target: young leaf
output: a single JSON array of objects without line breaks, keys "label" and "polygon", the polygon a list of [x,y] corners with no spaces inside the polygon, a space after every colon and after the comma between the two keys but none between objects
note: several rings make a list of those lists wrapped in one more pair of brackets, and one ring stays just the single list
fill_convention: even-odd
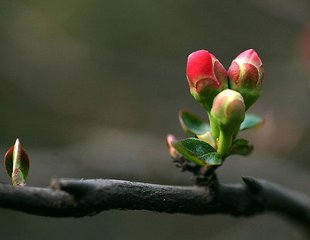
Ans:
[{"label": "young leaf", "polygon": [[190,134],[195,135],[201,135],[205,133],[210,130],[210,127],[208,123],[207,123],[203,120],[192,113],[191,113],[187,111],[180,111],[179,113],[179,117],[180,123],[184,131]]},{"label": "young leaf", "polygon": [[263,119],[258,116],[251,114],[246,114],[245,117],[244,121],[241,123],[240,127],[240,131],[242,131],[248,129],[257,127],[261,125],[262,123],[263,125]]},{"label": "young leaf", "polygon": [[207,164],[212,165],[220,165],[222,164],[222,160],[221,156],[217,153],[215,149],[207,143],[196,138],[188,138],[186,139],[172,142],[172,144],[178,152],[182,154],[184,157],[198,165],[203,165]]},{"label": "young leaf", "polygon": [[236,154],[245,156],[250,154],[253,150],[253,145],[249,144],[249,142],[247,140],[243,139],[237,139],[233,142],[232,147],[232,149],[230,154]]}]

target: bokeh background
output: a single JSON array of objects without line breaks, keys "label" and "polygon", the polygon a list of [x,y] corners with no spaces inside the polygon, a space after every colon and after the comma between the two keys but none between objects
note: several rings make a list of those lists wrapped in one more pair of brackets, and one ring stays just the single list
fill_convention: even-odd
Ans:
[{"label": "bokeh background", "polygon": [[[262,58],[266,72],[262,96],[250,111],[266,118],[266,124],[261,128],[249,131],[245,136],[255,144],[255,152],[249,157],[231,157],[219,171],[221,182],[241,182],[241,176],[249,175],[277,182],[288,187],[310,194],[309,182],[310,156],[310,5],[309,0],[241,0],[237,1],[185,0],[148,1],[144,0],[87,0],[50,0],[6,1],[2,0],[0,6],[0,149],[3,155],[19,136],[32,159],[28,185],[47,186],[52,177],[99,178],[111,178],[179,185],[192,185],[191,176],[174,167],[167,154],[164,140],[166,133],[173,133],[179,137],[184,137],[177,119],[178,109],[189,109],[204,118],[204,112],[190,95],[185,77],[186,55],[198,49],[207,49],[218,57],[226,68],[239,53],[253,47]],[[117,239],[249,239],[306,239],[298,228],[283,218],[269,213],[250,218],[236,218],[222,215],[194,216],[180,214],[172,215],[141,211],[111,211],[80,219],[58,219],[34,216],[8,210],[0,209],[0,239],[86,239],[90,238]],[[9,179],[2,164],[0,168],[0,182],[8,183]]]}]

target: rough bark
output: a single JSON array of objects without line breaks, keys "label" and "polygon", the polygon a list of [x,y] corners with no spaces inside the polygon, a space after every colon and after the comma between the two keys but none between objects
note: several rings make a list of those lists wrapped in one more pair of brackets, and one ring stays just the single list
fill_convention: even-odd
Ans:
[{"label": "rough bark", "polygon": [[50,188],[40,188],[27,186],[21,187],[14,187],[10,185],[0,184],[0,207],[24,212],[37,215],[55,217],[80,217],[98,214],[103,211],[114,209],[133,210],[145,210],[170,213],[180,213],[201,215],[206,214],[229,214],[235,216],[249,216],[268,211],[279,213],[296,221],[307,227],[310,227],[310,202],[309,198],[303,195],[284,188],[278,185],[263,180],[259,180],[249,177],[244,177],[244,184],[232,184],[228,185],[220,184],[210,185],[209,187],[199,186],[189,186],[191,187],[162,185],[117,180],[105,179],[88,180],[66,179],[54,179],[51,183]]}]

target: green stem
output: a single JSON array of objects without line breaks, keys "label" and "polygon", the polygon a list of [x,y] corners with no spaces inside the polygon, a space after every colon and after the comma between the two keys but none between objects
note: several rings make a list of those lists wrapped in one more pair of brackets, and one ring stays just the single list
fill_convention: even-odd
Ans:
[{"label": "green stem", "polygon": [[221,130],[219,134],[219,136],[217,148],[217,152],[224,157],[228,156],[231,150],[232,140],[233,137],[232,134],[227,134],[227,131],[223,131]]},{"label": "green stem", "polygon": [[216,121],[208,111],[209,123],[210,121],[211,134],[215,142],[217,142],[217,140],[219,136],[219,129],[218,125]]}]

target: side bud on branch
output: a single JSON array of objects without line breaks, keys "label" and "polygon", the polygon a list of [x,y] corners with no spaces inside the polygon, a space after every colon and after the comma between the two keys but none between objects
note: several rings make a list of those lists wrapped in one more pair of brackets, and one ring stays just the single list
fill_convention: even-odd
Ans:
[{"label": "side bud on branch", "polygon": [[219,130],[219,135],[217,140],[216,138],[217,146],[217,152],[223,156],[227,156],[230,152],[232,143],[236,135],[238,134],[240,126],[243,121],[245,117],[245,106],[243,98],[240,93],[230,89],[226,89],[220,93],[215,97],[211,111],[211,115],[217,125]]},{"label": "side bud on branch", "polygon": [[28,175],[29,169],[29,158],[26,152],[23,148],[18,138],[12,147],[8,148],[10,149],[6,152],[4,159],[6,170],[10,177],[11,177],[12,183],[15,186],[22,186],[27,185],[25,181]]},{"label": "side bud on branch", "polygon": [[218,93],[227,88],[227,74],[225,69],[223,66],[214,55],[205,50],[199,50],[190,54],[187,61],[186,74],[190,89],[191,93],[196,100],[201,103],[204,108],[209,112],[210,112],[214,98]]},{"label": "side bud on branch", "polygon": [[243,52],[236,57],[232,62],[228,70],[229,84],[231,89],[239,92],[243,96],[246,108],[247,109],[255,102],[260,95],[262,82],[264,75],[264,70],[262,62],[257,53],[252,48]]}]

